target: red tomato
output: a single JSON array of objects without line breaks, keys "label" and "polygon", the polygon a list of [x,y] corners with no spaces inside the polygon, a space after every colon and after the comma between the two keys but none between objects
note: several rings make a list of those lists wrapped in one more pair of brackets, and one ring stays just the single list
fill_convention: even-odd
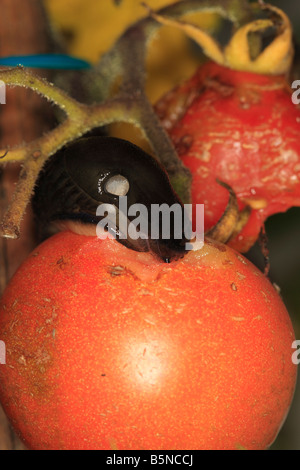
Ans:
[{"label": "red tomato", "polygon": [[0,395],[1,401],[16,430],[30,449],[265,449],[272,443],[289,409],[295,386],[296,368],[291,359],[294,334],[289,316],[278,294],[268,280],[249,262],[231,248],[207,240],[202,250],[188,253],[182,260],[168,264],[157,261],[151,254],[133,252],[113,240],[101,241],[95,237],[86,237],[63,231],[47,240],[35,250],[17,272],[3,295],[0,307],[0,337],[6,344],[8,364],[0,366]]},{"label": "red tomato", "polygon": [[266,218],[275,213],[285,211],[292,206],[300,206],[300,108],[292,103],[291,91],[284,76],[269,76],[237,71],[209,62],[200,68],[192,78],[165,96],[156,106],[156,110],[171,137],[184,164],[191,170],[193,178],[192,189],[192,203],[205,203],[205,222],[207,230],[216,223],[224,211],[228,198],[226,190],[216,182],[217,178],[229,184],[236,192],[241,209],[248,204],[252,209],[252,214],[243,231],[231,242],[231,246],[240,251],[245,252],[253,245]]}]

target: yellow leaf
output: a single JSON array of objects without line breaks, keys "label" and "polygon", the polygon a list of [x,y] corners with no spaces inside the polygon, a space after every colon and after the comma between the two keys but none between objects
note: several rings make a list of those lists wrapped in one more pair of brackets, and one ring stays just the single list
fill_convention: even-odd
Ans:
[{"label": "yellow leaf", "polygon": [[[118,7],[113,0],[46,0],[46,5],[55,23],[59,29],[70,35],[71,39],[69,52],[77,55],[93,62],[98,61],[100,56],[111,47],[116,40],[125,30],[130,24],[147,15],[146,9],[142,6],[140,0],[123,0]],[[155,9],[160,8],[172,3],[170,0],[149,0],[149,5]]]}]

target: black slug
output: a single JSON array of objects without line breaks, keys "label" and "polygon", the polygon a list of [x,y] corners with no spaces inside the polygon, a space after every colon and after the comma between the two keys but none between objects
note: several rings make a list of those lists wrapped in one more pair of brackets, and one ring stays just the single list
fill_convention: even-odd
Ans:
[{"label": "black slug", "polygon": [[[172,188],[167,174],[157,160],[135,145],[125,140],[113,137],[96,136],[78,139],[62,149],[48,160],[38,179],[32,202],[32,206],[39,224],[45,227],[52,222],[68,222],[68,227],[72,229],[72,223],[81,225],[80,232],[88,235],[92,226],[94,231],[108,220],[112,222],[102,226],[107,230],[122,244],[136,251],[150,251],[166,263],[184,256],[186,239],[185,234],[184,206]],[[116,211],[112,216],[108,216],[107,205]],[[173,213],[170,209],[175,203],[177,212]],[[158,208],[164,208],[163,216]]]}]

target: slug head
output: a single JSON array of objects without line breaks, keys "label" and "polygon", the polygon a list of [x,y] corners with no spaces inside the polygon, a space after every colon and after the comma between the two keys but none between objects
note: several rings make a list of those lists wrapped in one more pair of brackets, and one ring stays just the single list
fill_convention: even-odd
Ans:
[{"label": "slug head", "polygon": [[68,145],[51,158],[40,176],[33,201],[34,213],[43,214],[48,221],[63,220],[79,221],[86,226],[93,224],[105,228],[122,244],[136,251],[150,251],[166,262],[176,259],[184,255],[186,239],[184,232],[186,220],[184,207],[172,188],[167,174],[157,160],[132,143],[122,139],[101,136],[82,138]]}]

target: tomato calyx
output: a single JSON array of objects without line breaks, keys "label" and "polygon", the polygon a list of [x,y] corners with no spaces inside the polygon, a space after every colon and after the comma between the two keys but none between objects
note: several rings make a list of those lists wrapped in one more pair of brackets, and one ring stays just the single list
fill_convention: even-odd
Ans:
[{"label": "tomato calyx", "polygon": [[231,187],[227,184],[217,179],[217,183],[228,191],[229,195],[229,200],[226,208],[223,214],[219,220],[215,225],[205,232],[206,236],[216,241],[223,243],[227,243],[231,238],[235,237],[237,233],[239,233],[248,221],[251,210],[247,205],[241,212],[239,208],[237,197],[235,193]]},{"label": "tomato calyx", "polygon": [[[234,70],[247,71],[260,74],[282,75],[288,72],[292,63],[294,51],[292,41],[292,27],[288,16],[280,9],[272,5],[261,2],[251,5],[252,20],[241,25],[238,29],[234,31],[228,43],[222,46],[209,32],[203,30],[194,24],[184,21],[176,19],[150,11],[151,16],[162,24],[176,27],[182,30],[202,47],[206,56],[207,56],[216,63],[230,68]],[[265,47],[265,36],[269,36],[271,32],[272,40],[268,37],[267,45]]]}]

